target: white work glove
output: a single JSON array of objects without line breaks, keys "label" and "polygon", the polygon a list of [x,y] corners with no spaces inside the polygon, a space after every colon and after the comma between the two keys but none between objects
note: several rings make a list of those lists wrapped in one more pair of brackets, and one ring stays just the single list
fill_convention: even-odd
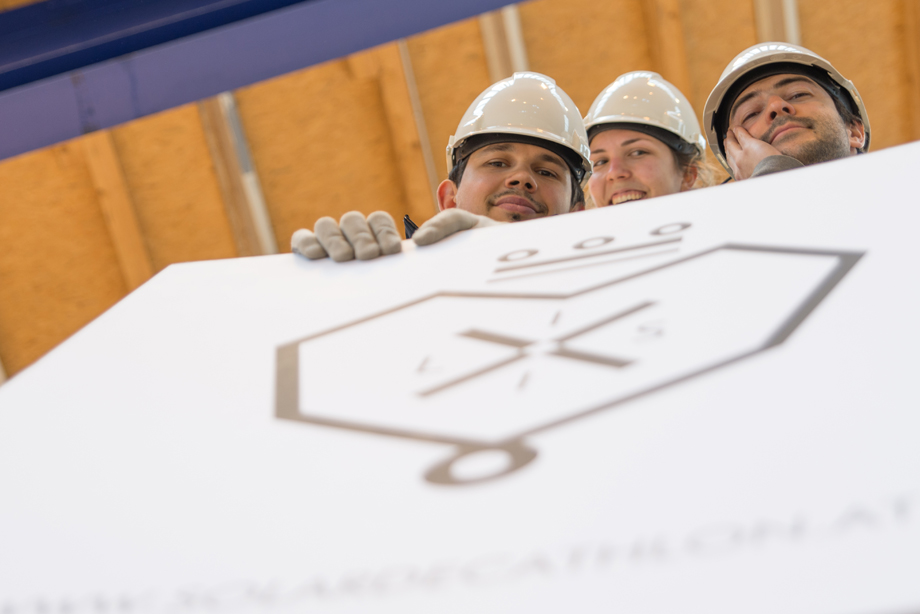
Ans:
[{"label": "white work glove", "polygon": [[439,213],[421,225],[417,231],[413,234],[412,239],[417,245],[424,246],[432,244],[460,231],[498,225],[503,223],[484,216],[477,215],[461,209],[451,208]]},{"label": "white work glove", "polygon": [[331,257],[336,263],[355,259],[366,260],[401,252],[401,239],[393,219],[388,212],[380,211],[373,212],[366,219],[360,212],[352,211],[343,215],[338,223],[331,217],[320,218],[315,224],[313,233],[306,229],[296,230],[292,236],[291,243],[292,252],[314,260]]}]

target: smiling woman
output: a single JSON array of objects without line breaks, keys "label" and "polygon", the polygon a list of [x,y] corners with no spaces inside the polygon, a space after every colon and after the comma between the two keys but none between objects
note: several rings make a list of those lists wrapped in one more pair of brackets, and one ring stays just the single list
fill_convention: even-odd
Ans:
[{"label": "smiling woman", "polygon": [[655,72],[635,71],[620,76],[596,98],[585,119],[590,143],[593,172],[588,187],[594,207],[602,207],[667,195],[711,184],[711,174],[704,166],[705,142],[692,107],[680,91]]}]

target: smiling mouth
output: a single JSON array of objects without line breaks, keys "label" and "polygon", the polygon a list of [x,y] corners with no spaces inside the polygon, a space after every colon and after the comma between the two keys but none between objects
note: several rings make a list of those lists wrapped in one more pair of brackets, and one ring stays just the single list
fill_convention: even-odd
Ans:
[{"label": "smiling mouth", "polygon": [[537,204],[522,196],[512,194],[508,194],[500,197],[496,200],[494,206],[508,212],[516,220],[535,217],[541,214],[540,208]]},{"label": "smiling mouth", "polygon": [[804,126],[799,125],[795,124],[796,125],[790,125],[787,127],[785,126],[781,128],[772,136],[770,140],[770,144],[772,144],[781,136],[793,130],[798,129],[804,129]]},{"label": "smiling mouth", "polygon": [[629,190],[614,194],[608,202],[608,206],[617,205],[631,201],[644,199],[646,197],[646,193],[638,190]]}]

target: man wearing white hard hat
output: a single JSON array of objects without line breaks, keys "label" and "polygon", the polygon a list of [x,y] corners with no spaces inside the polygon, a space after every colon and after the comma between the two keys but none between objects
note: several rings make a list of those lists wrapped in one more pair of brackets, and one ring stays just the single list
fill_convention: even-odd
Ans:
[{"label": "man wearing white hard hat", "polygon": [[[571,99],[550,77],[534,72],[521,72],[494,84],[477,97],[467,110],[447,145],[448,178],[439,185],[437,192],[438,206],[441,212],[419,228],[412,239],[419,245],[427,245],[459,231],[504,222],[514,222],[566,213],[584,208],[583,188],[591,173],[587,135],[579,111]],[[335,260],[368,259],[401,251],[401,244],[395,224],[389,214],[377,211],[366,218],[358,212],[348,212],[337,222],[329,217],[318,220],[313,231],[300,229],[292,236],[292,251],[313,259],[331,257]]]},{"label": "man wearing white hard hat", "polygon": [[590,144],[593,173],[587,186],[593,203],[597,208],[673,194],[712,183],[704,163],[705,141],[693,108],[679,89],[656,73],[647,71],[633,71],[620,76],[597,96],[584,120]]},{"label": "man wearing white hard hat", "polygon": [[711,147],[719,160],[736,181],[867,152],[869,146],[870,128],[865,106],[855,86],[822,57],[800,46],[786,43],[762,43],[745,50],[728,65],[706,103],[704,121]]}]

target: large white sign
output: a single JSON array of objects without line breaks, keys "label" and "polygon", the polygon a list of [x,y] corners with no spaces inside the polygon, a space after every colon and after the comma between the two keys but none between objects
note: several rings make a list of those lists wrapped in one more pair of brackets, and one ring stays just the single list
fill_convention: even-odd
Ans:
[{"label": "large white sign", "polygon": [[289,255],[171,266],[0,390],[0,610],[3,614],[155,612],[763,612],[882,613],[920,610],[920,389],[915,385],[920,334],[917,238],[920,216],[912,175],[920,165],[920,144],[736,184],[579,214],[464,233],[436,245],[365,263],[311,262]]}]

